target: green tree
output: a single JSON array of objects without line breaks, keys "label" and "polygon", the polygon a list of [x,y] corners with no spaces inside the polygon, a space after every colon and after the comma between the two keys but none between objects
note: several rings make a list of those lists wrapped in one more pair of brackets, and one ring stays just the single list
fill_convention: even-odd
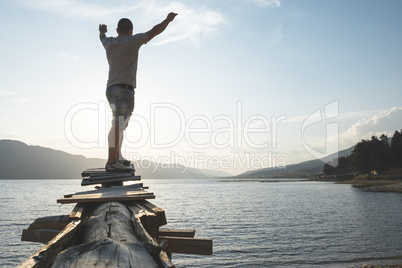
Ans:
[{"label": "green tree", "polygon": [[365,174],[369,173],[372,169],[372,167],[371,162],[372,164],[370,149],[370,141],[368,140],[360,140],[362,141],[356,144],[354,149],[351,154],[352,166],[354,169],[360,172]]},{"label": "green tree", "polygon": [[325,163],[324,166],[323,171],[324,175],[330,175],[335,174],[335,169],[332,164],[328,163]]},{"label": "green tree", "polygon": [[390,169],[390,149],[388,141],[388,137],[385,135],[381,135],[380,139],[375,136],[372,136],[371,140],[362,140],[361,142],[357,143],[351,155],[352,161],[352,166],[358,171],[365,174],[369,173],[374,170],[381,172]]},{"label": "green tree", "polygon": [[397,168],[401,168],[402,166],[402,129],[399,133],[399,131],[395,131],[394,135],[392,136],[391,143],[390,152],[391,150],[391,163],[392,167]]},{"label": "green tree", "polygon": [[391,153],[389,143],[389,139],[387,135],[382,134],[380,137],[379,141],[375,148],[377,162],[375,167],[377,171],[382,172],[383,172],[390,169],[391,157]]},{"label": "green tree", "polygon": [[339,157],[339,158],[324,164],[324,168],[323,173],[326,175],[343,174],[352,172],[351,160],[350,157]]}]

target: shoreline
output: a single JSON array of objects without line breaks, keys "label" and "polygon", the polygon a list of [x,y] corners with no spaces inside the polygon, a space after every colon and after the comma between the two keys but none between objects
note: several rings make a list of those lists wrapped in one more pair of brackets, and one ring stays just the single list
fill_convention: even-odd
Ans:
[{"label": "shoreline", "polygon": [[368,177],[370,178],[365,178],[343,179],[330,180],[316,179],[287,179],[255,178],[251,178],[247,179],[243,178],[235,179],[225,179],[221,178],[216,181],[222,183],[239,182],[254,182],[267,183],[290,182],[304,182],[308,181],[327,182],[331,182],[335,184],[350,184],[354,187],[360,189],[364,191],[373,192],[383,192],[402,193],[402,178],[394,179],[378,178]]},{"label": "shoreline", "polygon": [[335,183],[340,184],[351,184],[353,188],[354,187],[358,188],[365,191],[374,192],[383,192],[402,193],[402,180],[398,179],[398,180],[376,179],[354,179],[352,180],[335,182]]}]

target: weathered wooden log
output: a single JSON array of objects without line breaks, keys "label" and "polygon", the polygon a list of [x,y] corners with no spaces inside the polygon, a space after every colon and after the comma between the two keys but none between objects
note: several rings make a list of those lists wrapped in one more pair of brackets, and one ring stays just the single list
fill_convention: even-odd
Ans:
[{"label": "weathered wooden log", "polygon": [[138,211],[132,211],[137,213],[132,215],[129,209],[123,204],[116,202],[110,202],[101,204],[91,213],[91,217],[80,227],[78,245],[72,247],[64,251],[58,255],[54,263],[53,267],[150,267],[174,267],[167,258],[161,258],[161,253],[155,240],[147,234],[140,221],[141,216]]},{"label": "weathered wooden log", "polygon": [[57,235],[45,245],[29,258],[25,261],[18,267],[25,268],[29,268],[36,267],[40,268],[45,267],[51,267],[51,265],[54,261],[58,253],[70,246],[75,244],[77,238],[76,233],[79,226],[82,220],[73,220]]},{"label": "weathered wooden log", "polygon": [[[147,249],[154,258],[158,259],[159,265],[161,267],[174,267],[168,255],[165,251],[165,246],[162,242],[160,246],[157,243],[157,238],[153,237],[146,231],[154,228],[155,224],[147,225],[152,221],[147,220],[142,223],[142,219],[149,216],[153,217],[153,214],[158,214],[156,215],[158,229],[162,225],[166,224],[166,220],[165,215],[163,210],[148,202],[144,200],[143,202],[140,202],[141,206],[137,203],[131,203],[128,207],[132,213],[132,221],[137,237],[142,241],[143,241]],[[147,208],[144,211],[142,208],[142,206]]]}]

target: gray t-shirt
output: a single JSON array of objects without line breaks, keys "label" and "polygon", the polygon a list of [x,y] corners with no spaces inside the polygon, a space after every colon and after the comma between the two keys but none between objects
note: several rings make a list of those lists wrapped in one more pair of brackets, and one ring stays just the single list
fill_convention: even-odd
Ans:
[{"label": "gray t-shirt", "polygon": [[138,60],[138,54],[140,47],[148,42],[148,37],[147,33],[142,33],[131,36],[125,35],[119,35],[116,37],[106,37],[105,33],[100,33],[100,39],[105,49],[109,65],[109,72],[107,84],[108,87],[117,84],[127,84],[136,88],[136,76]]}]

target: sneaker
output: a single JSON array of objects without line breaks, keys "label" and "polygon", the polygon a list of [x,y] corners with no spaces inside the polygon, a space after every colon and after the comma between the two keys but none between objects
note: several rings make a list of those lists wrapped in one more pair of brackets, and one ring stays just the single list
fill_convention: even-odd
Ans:
[{"label": "sneaker", "polygon": [[108,171],[115,172],[132,172],[135,170],[131,167],[128,167],[124,165],[117,161],[115,163],[111,164],[106,163],[105,169]]},{"label": "sneaker", "polygon": [[129,160],[124,159],[120,159],[120,160],[117,161],[119,162],[125,166],[128,167],[132,168],[135,173],[135,169],[133,163]]},{"label": "sneaker", "polygon": [[130,167],[134,164],[130,161],[125,159],[120,159],[117,161],[124,165],[128,167]]}]

